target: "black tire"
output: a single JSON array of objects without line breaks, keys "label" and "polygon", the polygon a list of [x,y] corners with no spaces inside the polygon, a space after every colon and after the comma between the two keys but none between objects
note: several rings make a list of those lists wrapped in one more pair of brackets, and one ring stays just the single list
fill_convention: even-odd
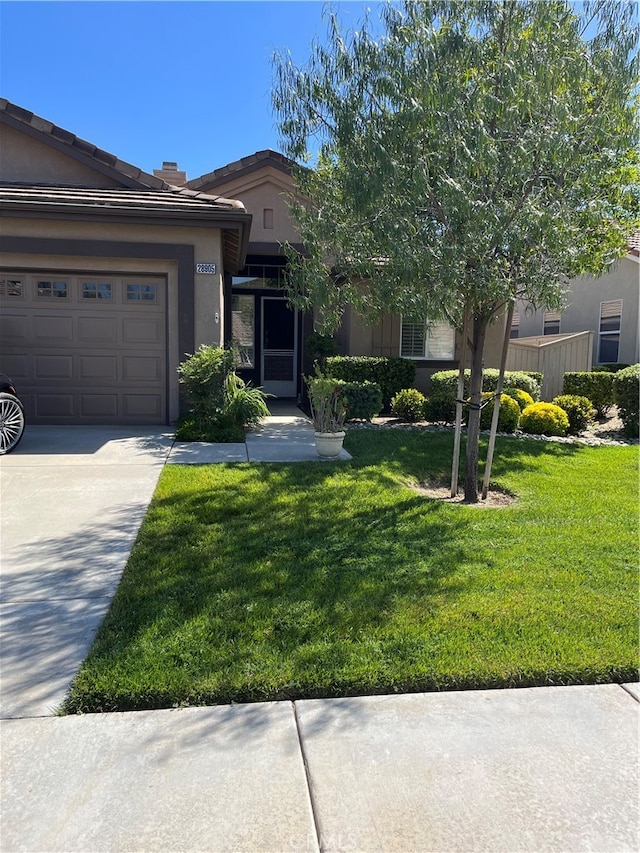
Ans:
[{"label": "black tire", "polygon": [[23,406],[19,399],[12,394],[5,392],[0,392],[0,456],[12,451],[19,443],[24,432],[25,424],[25,420]]}]

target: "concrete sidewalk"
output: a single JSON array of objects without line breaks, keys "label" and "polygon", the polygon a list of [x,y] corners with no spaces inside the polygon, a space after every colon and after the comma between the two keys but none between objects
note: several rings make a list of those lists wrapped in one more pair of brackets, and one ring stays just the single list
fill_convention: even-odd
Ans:
[{"label": "concrete sidewalk", "polygon": [[[294,403],[286,401],[269,400],[269,407],[272,414],[258,427],[247,433],[245,443],[215,444],[200,442],[182,443],[176,442],[167,460],[168,464],[208,464],[222,462],[291,462],[321,461],[315,449],[314,431],[312,423]],[[352,456],[342,448],[338,461],[350,460]]]},{"label": "concrete sidewalk", "polygon": [[169,429],[29,426],[17,450],[0,458],[1,554],[0,599],[0,717],[52,715],[61,703],[70,683],[90,647],[97,630],[108,609],[173,442]]},{"label": "concrete sidewalk", "polygon": [[0,840],[3,852],[32,851],[537,851],[634,851],[638,849],[638,702],[622,686],[606,685],[351,698],[40,719],[1,721],[3,769]]}]

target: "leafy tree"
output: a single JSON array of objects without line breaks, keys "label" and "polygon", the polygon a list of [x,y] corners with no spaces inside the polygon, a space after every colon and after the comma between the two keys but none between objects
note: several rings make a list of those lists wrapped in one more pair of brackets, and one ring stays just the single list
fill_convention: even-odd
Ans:
[{"label": "leafy tree", "polygon": [[470,349],[471,395],[465,474],[465,500],[477,501],[479,424],[483,355],[488,326],[501,320],[520,296],[537,306],[560,307],[567,280],[583,271],[598,274],[622,254],[638,217],[637,106],[637,14],[633,3],[607,1],[573,5],[564,0],[426,1],[383,6],[381,36],[366,18],[360,31],[342,35],[335,15],[329,13],[327,43],[314,43],[307,65],[299,69],[287,57],[277,56],[273,100],[285,151],[295,161],[314,164],[296,171],[298,190],[309,202],[291,204],[306,251],[305,257],[289,249],[289,286],[292,299],[302,308],[320,307],[326,329],[336,326],[347,303],[372,321],[389,309],[411,320],[449,321],[461,332]]}]

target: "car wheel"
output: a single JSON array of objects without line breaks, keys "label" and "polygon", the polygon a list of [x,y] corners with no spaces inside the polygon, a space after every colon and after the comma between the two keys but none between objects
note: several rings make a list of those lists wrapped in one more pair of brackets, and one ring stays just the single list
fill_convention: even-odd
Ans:
[{"label": "car wheel", "polygon": [[21,402],[12,394],[4,392],[0,392],[0,456],[10,452],[17,446],[21,439],[24,431],[25,423],[24,411]]}]

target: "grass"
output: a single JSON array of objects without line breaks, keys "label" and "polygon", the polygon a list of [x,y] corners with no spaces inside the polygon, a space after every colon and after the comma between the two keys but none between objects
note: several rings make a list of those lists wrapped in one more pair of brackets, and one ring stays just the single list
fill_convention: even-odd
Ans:
[{"label": "grass", "polygon": [[450,432],[352,430],[346,435],[353,462],[265,465],[166,466],[111,609],[65,703],[65,712],[88,712],[385,692],[623,681],[637,679],[638,447],[592,447],[527,440],[499,439],[493,473],[498,486],[519,495],[513,506],[497,509],[450,505],[420,496],[410,484],[448,476],[452,442]]}]

